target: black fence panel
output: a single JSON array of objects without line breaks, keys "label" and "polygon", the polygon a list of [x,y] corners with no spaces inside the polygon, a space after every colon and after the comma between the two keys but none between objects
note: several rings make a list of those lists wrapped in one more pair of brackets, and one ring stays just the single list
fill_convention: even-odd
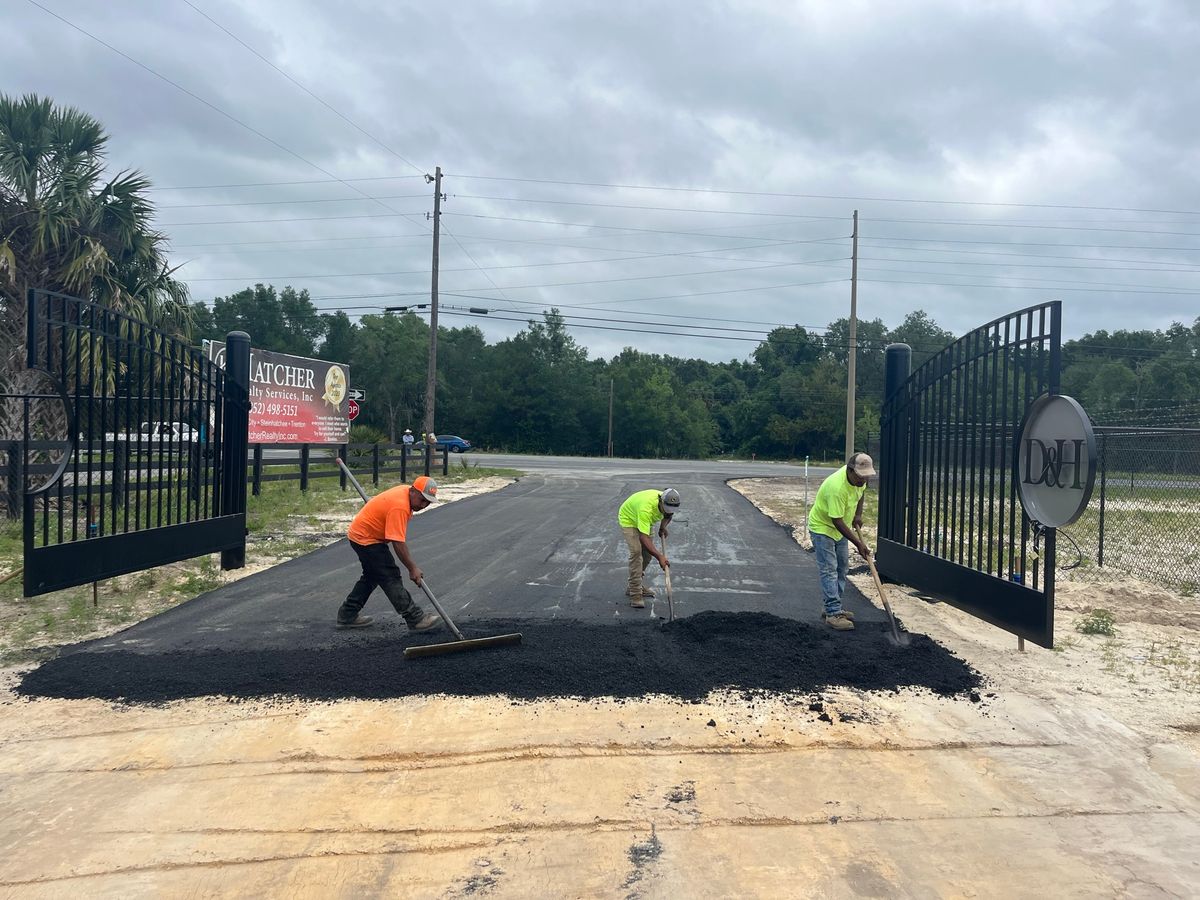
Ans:
[{"label": "black fence panel", "polygon": [[1017,440],[1027,408],[1041,394],[1058,392],[1061,363],[1061,305],[1056,301],[1021,310],[995,320],[962,337],[891,388],[883,406],[880,457],[880,509],[878,563],[881,573],[938,597],[974,615],[1042,645],[1052,646],[1056,534],[1031,523],[1021,507],[1015,476]]},{"label": "black fence panel", "polygon": [[[27,367],[44,373],[53,388],[61,430],[48,463],[38,463],[37,425],[27,414],[21,456],[24,466],[24,592],[31,596],[212,552],[245,547],[245,506],[222,496],[222,466],[227,458],[226,377],[201,352],[133,317],[78,298],[36,290],[28,294]],[[33,477],[38,466],[49,467],[38,484]]]}]

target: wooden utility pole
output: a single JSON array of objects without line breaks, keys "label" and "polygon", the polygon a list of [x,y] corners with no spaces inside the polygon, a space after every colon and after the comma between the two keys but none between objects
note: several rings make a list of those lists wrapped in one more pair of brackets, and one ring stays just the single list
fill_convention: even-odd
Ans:
[{"label": "wooden utility pole", "polygon": [[[435,187],[433,221],[432,264],[430,317],[430,341],[425,402],[424,431],[426,435],[435,433],[434,424],[436,385],[437,372],[436,363],[438,324],[438,289],[439,267],[440,213],[442,172],[439,165],[435,170],[435,176],[425,175],[427,182],[433,181]],[[432,449],[427,441],[427,454]]]},{"label": "wooden utility pole", "polygon": [[613,454],[613,386],[614,380],[610,377],[609,417],[608,438],[608,456],[611,458]]},{"label": "wooden utility pole", "polygon": [[857,320],[856,297],[857,275],[858,223],[858,210],[853,212],[852,255],[849,330],[847,399],[845,450],[844,459],[848,460],[855,451],[855,406],[856,392]]}]

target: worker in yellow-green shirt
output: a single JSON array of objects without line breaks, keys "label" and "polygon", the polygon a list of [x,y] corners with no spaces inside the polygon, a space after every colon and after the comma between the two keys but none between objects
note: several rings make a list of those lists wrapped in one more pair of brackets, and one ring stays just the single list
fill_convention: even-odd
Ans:
[{"label": "worker in yellow-green shirt", "polygon": [[854,545],[858,553],[866,560],[871,552],[856,532],[862,527],[862,512],[868,478],[876,474],[871,457],[864,453],[855,453],[849,458],[848,463],[826,478],[819,489],[809,514],[809,528],[817,563],[824,600],[823,620],[836,631],[854,630],[853,615],[843,610],[842,597],[845,592],[850,543]]},{"label": "worker in yellow-green shirt", "polygon": [[618,521],[628,549],[628,580],[626,594],[632,607],[645,608],[644,598],[654,596],[654,592],[642,584],[643,574],[651,559],[656,559],[665,571],[669,566],[669,561],[655,546],[651,536],[654,524],[659,524],[658,533],[664,539],[668,533],[667,526],[680,507],[680,496],[677,490],[669,488],[662,491],[651,489],[637,492],[628,497],[619,508]]}]

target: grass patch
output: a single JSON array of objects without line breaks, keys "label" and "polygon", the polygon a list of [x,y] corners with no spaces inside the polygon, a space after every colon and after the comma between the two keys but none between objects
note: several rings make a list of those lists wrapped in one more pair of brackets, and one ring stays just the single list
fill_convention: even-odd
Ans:
[{"label": "grass patch", "polygon": [[1100,635],[1112,637],[1117,634],[1115,619],[1111,611],[1104,609],[1095,609],[1077,621],[1074,628],[1079,632],[1090,635]]}]

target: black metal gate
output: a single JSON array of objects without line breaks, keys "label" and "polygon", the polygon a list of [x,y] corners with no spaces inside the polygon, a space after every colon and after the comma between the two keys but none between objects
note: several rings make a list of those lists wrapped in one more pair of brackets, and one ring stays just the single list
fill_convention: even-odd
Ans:
[{"label": "black metal gate", "polygon": [[1054,301],[1011,313],[967,334],[908,375],[908,347],[894,346],[888,349],[888,380],[882,418],[878,567],[882,574],[937,597],[980,618],[1046,647],[1052,646],[1055,555],[1055,531],[1032,524],[1020,504],[1017,481],[1017,443],[1027,408],[1039,395],[1059,392],[1061,361],[1061,303]]},{"label": "black metal gate", "polygon": [[[27,295],[27,366],[48,376],[65,421],[65,435],[58,435],[59,460],[47,469],[45,482],[24,493],[24,593],[29,597],[220,550],[224,569],[244,563],[246,436],[249,403],[244,385],[212,364],[198,350],[134,318],[76,297],[34,290]],[[33,396],[24,399],[24,484],[33,483],[32,461],[48,436],[31,433],[30,406]],[[247,370],[249,338],[244,337]]]}]

